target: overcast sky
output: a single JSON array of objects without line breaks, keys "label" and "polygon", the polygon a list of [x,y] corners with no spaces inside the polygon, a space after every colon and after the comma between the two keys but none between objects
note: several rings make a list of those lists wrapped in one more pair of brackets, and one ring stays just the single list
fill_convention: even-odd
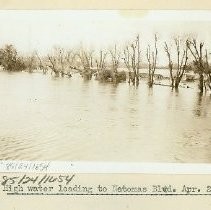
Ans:
[{"label": "overcast sky", "polygon": [[30,52],[36,49],[42,54],[48,53],[52,47],[57,45],[71,48],[77,46],[81,43],[85,46],[96,49],[105,48],[103,47],[110,48],[116,43],[120,46],[124,46],[124,44],[134,39],[137,33],[140,33],[142,49],[145,49],[148,43],[152,42],[154,33],[157,33],[159,38],[159,47],[162,47],[164,41],[170,42],[172,37],[177,35],[184,36],[190,34],[210,44],[211,49],[211,11],[116,11],[112,10],[104,11],[100,10],[96,11],[89,10],[73,11],[45,11],[47,10],[39,11],[17,11],[4,11],[0,10],[0,16],[1,23],[0,30],[0,46],[2,46],[6,43],[11,43],[15,45],[19,51],[26,53]]}]

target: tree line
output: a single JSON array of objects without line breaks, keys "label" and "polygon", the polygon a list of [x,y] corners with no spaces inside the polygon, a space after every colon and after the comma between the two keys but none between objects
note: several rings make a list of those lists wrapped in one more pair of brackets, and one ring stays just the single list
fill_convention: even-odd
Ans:
[{"label": "tree line", "polygon": [[[211,90],[211,69],[208,56],[209,55],[208,50],[203,42],[200,42],[195,39],[191,38],[185,40],[178,38],[173,38],[173,45],[166,42],[163,43],[163,49],[158,49],[158,44],[159,40],[156,34],[154,36],[154,41],[148,45],[146,49],[143,49],[139,35],[136,36],[134,40],[127,44],[123,50],[118,49],[117,45],[110,49],[97,52],[80,47],[79,49],[66,49],[59,47],[54,47],[51,52],[44,56],[42,56],[36,51],[27,56],[21,56],[13,45],[8,44],[0,48],[0,65],[7,71],[25,71],[32,72],[40,70],[45,74],[49,72],[55,76],[65,76],[72,77],[73,72],[80,73],[82,77],[89,80],[94,76],[100,81],[118,83],[128,80],[129,83],[138,86],[141,78],[143,74],[140,72],[144,65],[148,70],[147,77],[149,87],[153,87],[155,79],[156,70],[159,68],[158,63],[158,56],[160,52],[164,52],[168,61],[167,65],[169,73],[170,85],[172,89],[178,89],[181,81],[185,73],[192,69],[197,76],[198,74],[199,89],[202,94],[207,89]],[[147,58],[144,64],[143,62],[143,57]],[[127,68],[127,71],[120,69]]]}]

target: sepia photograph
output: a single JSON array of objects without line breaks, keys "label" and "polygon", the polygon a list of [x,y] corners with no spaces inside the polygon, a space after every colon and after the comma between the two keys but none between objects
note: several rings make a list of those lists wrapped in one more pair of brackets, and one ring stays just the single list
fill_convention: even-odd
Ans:
[{"label": "sepia photograph", "polygon": [[1,25],[0,30],[0,160],[30,160],[94,161],[188,163],[211,163],[211,10],[205,10],[54,10],[0,10]]}]

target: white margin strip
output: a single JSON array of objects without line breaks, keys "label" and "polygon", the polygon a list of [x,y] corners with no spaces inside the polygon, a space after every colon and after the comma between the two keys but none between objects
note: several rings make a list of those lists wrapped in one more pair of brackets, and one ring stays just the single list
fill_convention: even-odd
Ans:
[{"label": "white margin strip", "polygon": [[154,174],[211,174],[211,164],[194,164],[172,163],[149,163],[127,162],[79,162],[57,161],[3,161],[3,159],[0,163],[0,173],[9,173],[7,172],[16,173],[18,172],[23,173],[133,173]]}]

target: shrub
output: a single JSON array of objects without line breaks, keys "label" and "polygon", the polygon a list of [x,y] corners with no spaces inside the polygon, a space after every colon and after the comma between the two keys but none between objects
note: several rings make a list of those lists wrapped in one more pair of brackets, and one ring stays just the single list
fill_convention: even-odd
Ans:
[{"label": "shrub", "polygon": [[5,70],[10,71],[21,71],[25,69],[26,67],[22,58],[18,56],[18,54],[16,50],[13,45],[5,45],[5,47],[0,49],[0,63],[3,67]]}]

